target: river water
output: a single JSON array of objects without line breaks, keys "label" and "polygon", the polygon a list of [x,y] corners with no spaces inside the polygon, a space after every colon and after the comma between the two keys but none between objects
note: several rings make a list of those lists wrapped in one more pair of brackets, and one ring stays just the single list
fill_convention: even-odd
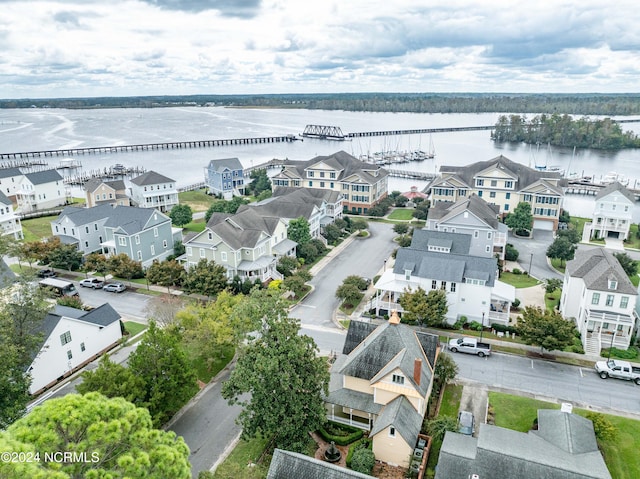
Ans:
[{"label": "river water", "polygon": [[[182,141],[293,135],[299,135],[308,124],[340,127],[344,133],[356,132],[493,125],[499,117],[498,113],[469,114],[426,114],[353,112],[317,110],[229,108],[215,107],[170,107],[172,108],[67,110],[61,109],[0,109],[0,153]],[[175,179],[179,187],[203,181],[205,167],[211,159],[237,157],[246,168],[276,158],[302,160],[343,150],[355,156],[384,151],[427,150],[432,140],[436,155],[434,159],[394,166],[398,168],[435,173],[441,165],[463,165],[490,159],[500,155],[529,166],[559,166],[567,172],[598,179],[613,171],[625,177],[631,187],[640,187],[640,151],[631,149],[618,151],[577,150],[543,147],[535,152],[525,144],[496,144],[491,139],[489,130],[415,135],[403,135],[357,138],[345,142],[310,139],[292,142],[136,152],[125,152],[78,156],[84,171],[100,169],[119,163],[128,166],[143,166]],[[589,216],[593,207],[594,198],[568,194],[564,205],[572,214]],[[390,190],[406,191],[412,186],[424,187],[426,183],[414,180],[391,178]],[[640,133],[640,123],[627,123],[622,128]],[[47,158],[50,166],[57,167],[62,157]]]}]

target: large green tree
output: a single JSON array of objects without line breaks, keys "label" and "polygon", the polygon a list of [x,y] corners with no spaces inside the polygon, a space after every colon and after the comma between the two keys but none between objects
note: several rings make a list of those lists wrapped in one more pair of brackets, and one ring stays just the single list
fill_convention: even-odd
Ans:
[{"label": "large green tree", "polygon": [[423,323],[428,319],[428,315],[431,309],[428,301],[427,300],[427,294],[423,288],[419,287],[415,290],[405,289],[399,300],[399,302],[403,309],[402,318],[403,322],[410,324]]},{"label": "large green tree", "polygon": [[108,355],[104,355],[100,361],[97,369],[85,371],[82,375],[83,381],[75,387],[78,393],[85,394],[91,392],[97,392],[109,398],[120,397],[139,406],[144,406],[144,399],[146,395],[146,386],[144,381],[141,377],[136,375],[131,369],[119,364],[113,362],[109,359]]},{"label": "large green tree", "polygon": [[161,261],[154,260],[147,270],[145,275],[150,283],[156,284],[167,287],[169,293],[171,287],[181,285],[184,277],[185,271],[183,266],[175,260]]},{"label": "large green tree", "polygon": [[[109,399],[97,393],[90,393],[86,395],[69,394],[61,398],[50,399],[16,422],[0,435],[0,450],[5,451],[29,451],[40,454],[40,461],[26,466],[16,463],[0,462],[0,477],[8,479],[40,478],[63,479],[127,479],[143,478],[154,479],[190,479],[189,450],[183,439],[174,433],[154,429],[148,411],[137,407],[121,398]],[[44,461],[44,455],[55,451],[85,454],[87,459]]]},{"label": "large green tree", "polygon": [[576,249],[576,245],[572,243],[567,237],[558,236],[547,249],[546,253],[546,257],[560,259],[562,264],[566,261],[573,259],[575,254]]},{"label": "large green tree", "polygon": [[193,213],[191,207],[186,204],[178,204],[173,207],[169,213],[168,217],[169,216],[173,224],[179,227],[183,227],[192,221],[193,217]]},{"label": "large green tree", "polygon": [[567,346],[571,345],[573,341],[575,328],[572,322],[564,319],[558,312],[531,306],[526,306],[517,323],[519,335],[527,344],[540,346],[541,350],[546,350],[550,351],[563,349]]},{"label": "large green tree", "polygon": [[223,384],[222,395],[232,404],[240,404],[243,408],[238,419],[243,428],[243,437],[248,438],[259,434],[268,437],[273,437],[276,447],[300,451],[304,449],[309,431],[314,431],[325,422],[326,416],[322,395],[328,393],[329,374],[326,361],[316,355],[318,350],[312,338],[299,334],[300,326],[297,320],[287,317],[286,310],[270,311],[264,318],[260,336],[241,351],[237,364],[228,381]]},{"label": "large green tree", "polygon": [[160,426],[173,416],[197,391],[196,375],[183,348],[179,334],[176,328],[159,329],[152,320],[148,330],[140,344],[130,356],[128,362],[130,370],[145,382],[146,388],[146,394],[144,401],[152,416],[155,425]]},{"label": "large green tree", "polygon": [[190,266],[187,270],[182,272],[182,289],[187,293],[195,293],[213,297],[228,286],[227,271],[223,266],[202,258],[196,265]]},{"label": "large green tree", "polygon": [[[31,398],[29,394],[30,378],[25,372],[25,368],[21,359],[20,355],[16,346],[0,340],[0,430],[4,429],[21,417],[25,413],[27,404]],[[0,447],[0,451],[7,450]]]},{"label": "large green tree", "polygon": [[622,252],[618,253],[614,253],[614,255],[627,275],[630,277],[634,277],[638,272],[638,262],[634,260],[626,253]]},{"label": "large green tree", "polygon": [[520,202],[513,211],[507,215],[504,222],[516,232],[524,230],[529,231],[532,229],[533,221],[533,216],[531,210],[531,204],[527,202]]},{"label": "large green tree", "polygon": [[300,246],[310,242],[311,240],[310,225],[308,221],[303,217],[299,217],[290,221],[287,228],[287,238],[295,242]]}]

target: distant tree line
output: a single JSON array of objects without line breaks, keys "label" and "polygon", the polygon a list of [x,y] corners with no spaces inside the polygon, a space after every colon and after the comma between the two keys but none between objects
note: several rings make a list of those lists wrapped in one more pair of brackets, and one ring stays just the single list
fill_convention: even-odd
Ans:
[{"label": "distant tree line", "polygon": [[448,113],[536,113],[580,115],[640,115],[640,94],[535,94],[513,93],[337,93],[332,94],[210,95],[111,97],[43,99],[0,99],[0,108],[59,108],[78,109],[101,108],[148,108],[182,106],[272,107],[288,108],[381,112]]},{"label": "distant tree line", "polygon": [[631,131],[623,131],[620,124],[608,118],[594,120],[587,117],[575,119],[566,114],[562,115],[556,113],[551,115],[544,114],[536,116],[529,121],[526,116],[514,114],[508,116],[504,115],[499,118],[492,133],[492,137],[495,141],[520,142],[531,144],[550,144],[556,146],[601,149],[640,148],[640,140],[636,134]]}]

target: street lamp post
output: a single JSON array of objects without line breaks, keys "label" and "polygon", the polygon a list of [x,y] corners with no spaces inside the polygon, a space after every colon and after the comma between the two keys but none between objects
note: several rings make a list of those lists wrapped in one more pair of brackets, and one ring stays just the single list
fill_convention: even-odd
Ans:
[{"label": "street lamp post", "polygon": [[482,342],[483,332],[485,320],[485,314],[483,311],[482,316],[482,325],[481,329],[480,342]]},{"label": "street lamp post", "polygon": [[530,256],[530,264],[528,273],[530,277],[531,275],[532,261],[533,257],[533,253],[531,253]]},{"label": "street lamp post", "polygon": [[615,335],[615,330],[614,333],[611,334],[611,340],[610,347],[608,353],[607,361],[609,361],[611,356],[611,351],[613,347],[613,343]]}]

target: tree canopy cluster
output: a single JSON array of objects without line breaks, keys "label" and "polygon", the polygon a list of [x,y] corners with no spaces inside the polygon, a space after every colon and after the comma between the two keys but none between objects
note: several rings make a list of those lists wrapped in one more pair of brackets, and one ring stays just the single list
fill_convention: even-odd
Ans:
[{"label": "tree canopy cluster", "polygon": [[492,133],[492,137],[495,141],[522,142],[537,145],[552,145],[556,146],[601,149],[640,148],[640,138],[631,131],[624,132],[619,123],[609,118],[595,120],[584,117],[575,120],[567,114],[562,115],[555,113],[551,115],[543,114],[527,120],[526,116],[517,115],[501,116],[498,120]]}]

